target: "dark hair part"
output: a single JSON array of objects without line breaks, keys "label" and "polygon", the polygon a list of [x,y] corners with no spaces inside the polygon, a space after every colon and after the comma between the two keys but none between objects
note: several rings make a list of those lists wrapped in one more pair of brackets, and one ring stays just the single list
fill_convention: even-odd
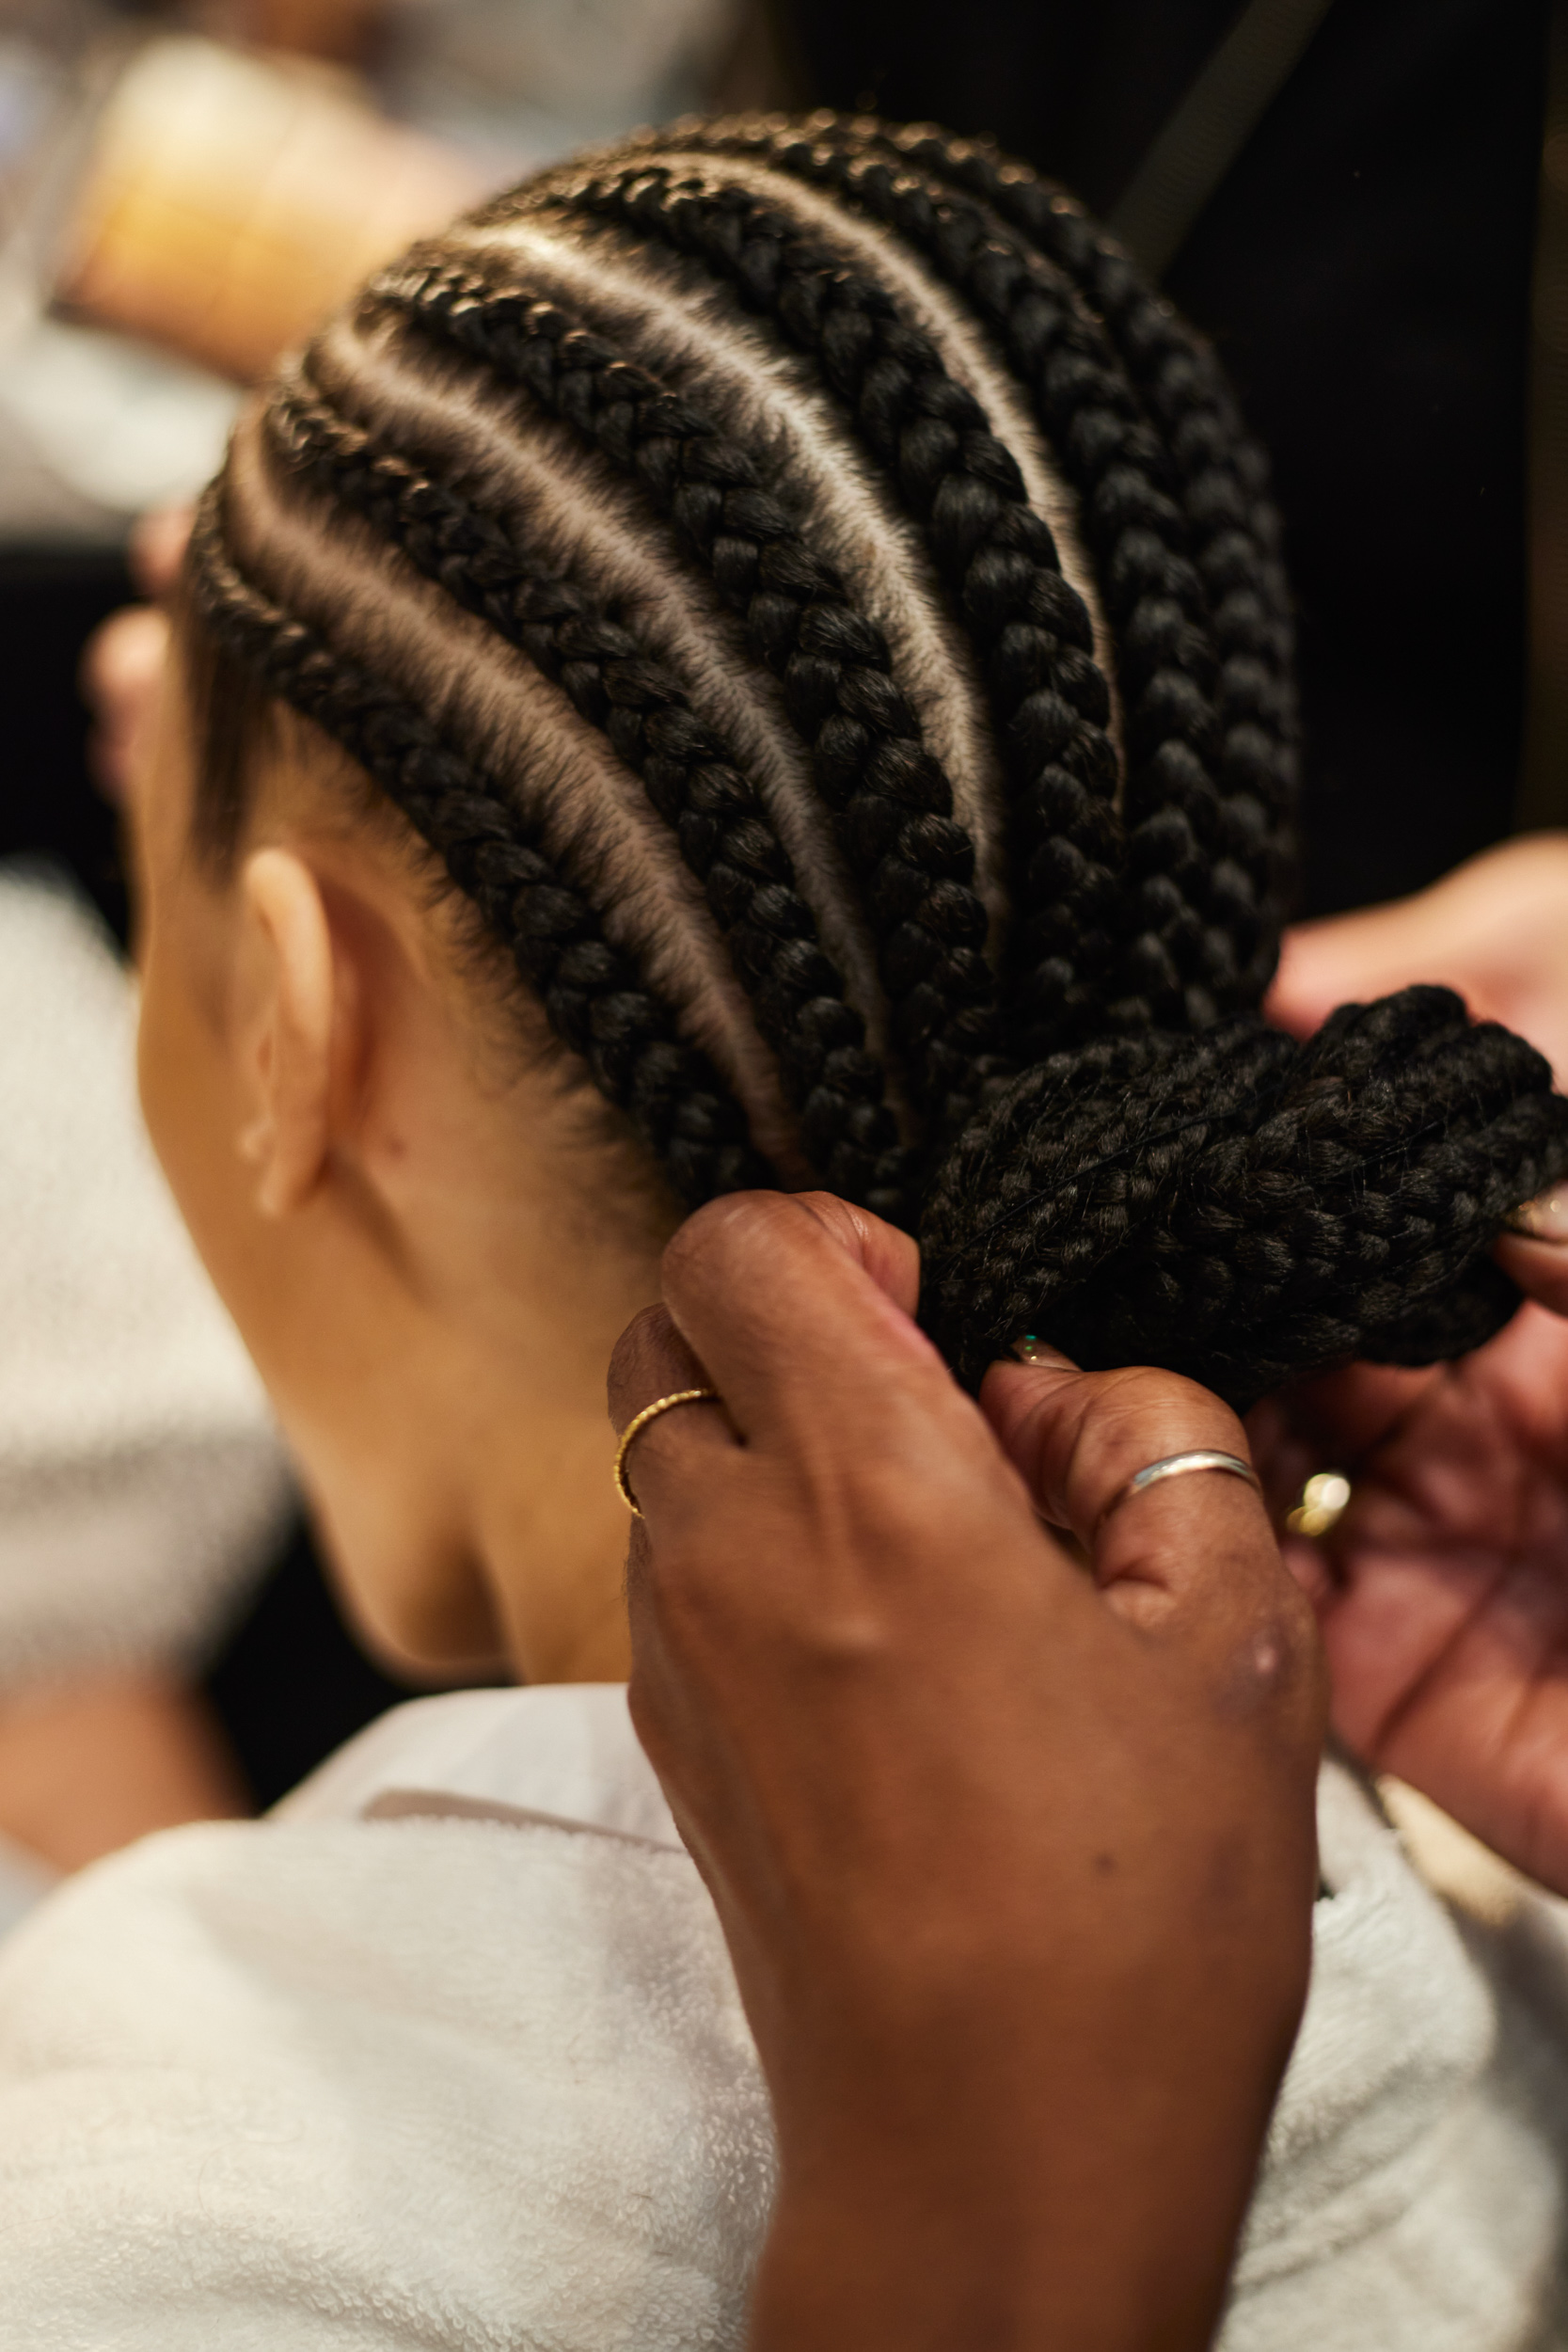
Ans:
[{"label": "dark hair part", "polygon": [[187,619],[205,747],[198,830],[220,857],[244,825],[247,743],[275,697],[325,730],[408,819],[688,1204],[740,1185],[821,1184],[920,1233],[925,1321],[966,1381],[1025,1329],[1092,1365],[1148,1360],[1192,1373],[1242,1405],[1284,1378],[1354,1355],[1419,1362],[1478,1344],[1517,1302],[1486,1253],[1508,1212],[1568,1169],[1568,1111],[1532,1049],[1432,987],[1338,1013],[1304,1047],[1261,1021],[1290,875],[1295,725],[1288,607],[1264,473],[1212,355],[1067,196],[983,145],[867,119],[689,122],[542,175],[385,271],[247,415],[192,537]]}]

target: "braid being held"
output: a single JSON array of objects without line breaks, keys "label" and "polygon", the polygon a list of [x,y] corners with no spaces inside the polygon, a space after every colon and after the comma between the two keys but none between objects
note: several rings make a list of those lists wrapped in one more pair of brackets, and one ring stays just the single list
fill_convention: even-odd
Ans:
[{"label": "braid being held", "polygon": [[1436,988],[1342,1009],[1304,1047],[1262,1022],[1290,883],[1294,715],[1288,612],[1262,470],[1212,357],[1068,198],[985,147],[856,118],[692,122],[544,174],[388,269],[246,415],[192,546],[185,652],[211,725],[202,837],[221,862],[244,816],[245,728],[277,698],[333,738],[406,818],[517,973],[680,1203],[752,1184],[822,1184],[919,1233],[925,1323],[966,1382],[1027,1330],[1092,1367],[1140,1360],[1189,1373],[1241,1406],[1288,1378],[1357,1355],[1413,1363],[1472,1349],[1517,1303],[1487,1253],[1509,1212],[1568,1171],[1568,1110],[1536,1053]]}]

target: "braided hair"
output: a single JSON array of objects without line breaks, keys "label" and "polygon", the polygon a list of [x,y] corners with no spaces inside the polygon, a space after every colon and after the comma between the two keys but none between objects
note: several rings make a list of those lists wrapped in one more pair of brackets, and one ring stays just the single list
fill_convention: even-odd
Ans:
[{"label": "braided hair", "polygon": [[[1260,1018],[1291,884],[1295,725],[1289,610],[1264,470],[1212,355],[1067,195],[984,144],[854,117],[689,121],[545,172],[387,268],[248,410],[192,538],[186,627],[207,711],[243,720],[280,700],[334,739],[408,822],[683,1203],[748,1184],[824,1185],[919,1233],[925,1322],[966,1382],[1026,1329],[1091,1366],[1146,1360],[1190,1373],[1242,1406],[1286,1378],[1358,1355],[1416,1363],[1478,1345],[1518,1303],[1488,1250],[1509,1212],[1568,1170],[1568,1110],[1534,1051],[1436,987],[1342,1009],[1304,1046]],[[197,818],[213,855],[231,850],[244,816],[244,779],[210,755]]]}]

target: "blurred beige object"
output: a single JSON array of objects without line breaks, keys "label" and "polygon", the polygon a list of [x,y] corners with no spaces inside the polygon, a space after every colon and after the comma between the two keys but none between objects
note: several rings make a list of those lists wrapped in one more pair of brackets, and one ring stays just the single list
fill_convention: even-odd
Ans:
[{"label": "blurred beige object", "polygon": [[1499,1930],[1511,1924],[1525,1903],[1532,1883],[1416,1788],[1389,1774],[1378,1778],[1378,1795],[1418,1873],[1433,1890],[1473,1917]]},{"label": "blurred beige object", "polygon": [[480,192],[472,167],[433,141],[380,117],[347,78],[308,64],[251,55],[196,39],[157,40],[134,55],[102,105],[64,231],[52,292],[66,312],[159,343],[228,377],[249,381],[300,339],[372,269],[422,231],[437,228]]}]

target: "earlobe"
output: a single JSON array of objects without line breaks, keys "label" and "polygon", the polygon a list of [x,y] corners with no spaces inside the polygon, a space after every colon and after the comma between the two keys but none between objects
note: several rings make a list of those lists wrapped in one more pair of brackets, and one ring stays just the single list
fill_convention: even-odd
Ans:
[{"label": "earlobe", "polygon": [[240,1037],[251,1110],[238,1138],[239,1153],[257,1169],[256,1202],[262,1216],[279,1219],[305,1204],[316,1189],[326,1165],[330,1135],[336,980],[330,926],[318,882],[307,863],[290,851],[269,847],[248,857],[241,878]]}]

